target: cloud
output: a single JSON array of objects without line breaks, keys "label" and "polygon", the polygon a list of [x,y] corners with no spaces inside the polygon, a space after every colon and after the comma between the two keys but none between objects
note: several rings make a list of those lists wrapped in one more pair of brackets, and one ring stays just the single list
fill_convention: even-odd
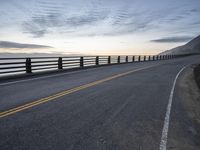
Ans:
[{"label": "cloud", "polygon": [[[198,26],[198,17],[194,18],[193,16],[198,15],[199,11],[198,7],[180,7],[179,2],[173,5],[166,5],[164,2],[154,7],[150,7],[155,5],[153,1],[151,4],[145,5],[145,1],[132,2],[131,0],[120,1],[92,0],[93,1],[88,0],[83,3],[79,0],[71,1],[59,0],[57,1],[45,0],[40,1],[38,0],[35,1],[27,1],[23,3],[16,2],[12,5],[23,13],[17,21],[20,20],[21,21],[20,26],[23,33],[28,34],[35,38],[38,38],[55,34],[60,34],[68,36],[116,36],[130,34],[141,33],[145,34],[145,32],[152,31],[156,32],[163,31],[168,31],[168,33],[172,33],[173,30],[178,31],[182,28],[187,29],[191,26],[190,23],[194,26]],[[193,24],[195,20],[197,23]]]},{"label": "cloud", "polygon": [[107,16],[105,12],[101,14],[98,14],[98,12],[89,12],[88,14],[77,16],[73,16],[66,19],[65,24],[66,26],[73,27],[78,27],[86,25],[90,25],[96,23],[96,22],[104,20]]},{"label": "cloud", "polygon": [[0,48],[12,48],[21,49],[25,48],[30,49],[35,49],[50,48],[54,48],[49,46],[44,45],[30,44],[19,43],[6,41],[0,41]]},{"label": "cloud", "polygon": [[151,42],[162,43],[173,43],[186,42],[194,38],[190,36],[175,36],[173,37],[166,37],[158,39],[151,40]]},{"label": "cloud", "polygon": [[[89,26],[94,24],[107,18],[109,11],[101,8],[102,9],[94,8],[88,8],[85,10],[79,13],[73,14],[68,14],[66,8],[58,3],[49,2],[45,1],[47,2],[38,2],[38,7],[34,9],[37,9],[37,13],[33,13],[28,20],[25,20],[22,24],[23,32],[26,33],[30,34],[35,38],[37,38],[42,37],[51,32],[54,31],[58,32],[62,29],[62,33],[63,32],[67,32],[69,30],[80,28],[84,26]],[[63,30],[63,29],[67,29],[65,30]]]},{"label": "cloud", "polygon": [[42,37],[49,32],[45,27],[43,27],[31,22],[24,22],[23,25],[23,31],[24,29],[23,33],[26,33],[31,34],[33,38],[37,38]]}]

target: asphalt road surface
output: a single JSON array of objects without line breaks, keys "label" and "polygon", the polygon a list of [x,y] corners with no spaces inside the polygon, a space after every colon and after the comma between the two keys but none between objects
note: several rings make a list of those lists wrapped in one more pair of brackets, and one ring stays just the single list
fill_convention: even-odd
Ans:
[{"label": "asphalt road surface", "polygon": [[[179,71],[185,66],[196,63],[200,63],[200,56],[192,56],[177,59],[115,65],[89,69],[43,76],[5,81],[0,81],[0,150],[96,150],[157,150],[166,148],[168,135],[167,136],[168,129],[164,131],[170,122],[170,113],[168,120],[166,118],[169,105],[170,99],[173,101],[174,91],[176,94],[176,82],[175,78],[179,79],[178,73],[183,73]],[[173,102],[169,109],[173,112]]]}]

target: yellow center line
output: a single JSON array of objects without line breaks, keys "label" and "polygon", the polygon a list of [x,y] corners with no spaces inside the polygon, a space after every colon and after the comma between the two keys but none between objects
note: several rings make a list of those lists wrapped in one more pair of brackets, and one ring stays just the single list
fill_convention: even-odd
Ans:
[{"label": "yellow center line", "polygon": [[142,68],[133,70],[126,72],[115,75],[99,80],[77,87],[67,90],[64,91],[47,97],[28,103],[22,105],[5,111],[1,112],[0,113],[0,118],[2,118],[16,113],[41,104],[54,100],[58,98],[75,92],[91,87],[102,83],[108,81],[124,76],[128,75],[129,74],[153,67],[157,66],[159,65],[153,65],[151,66]]}]

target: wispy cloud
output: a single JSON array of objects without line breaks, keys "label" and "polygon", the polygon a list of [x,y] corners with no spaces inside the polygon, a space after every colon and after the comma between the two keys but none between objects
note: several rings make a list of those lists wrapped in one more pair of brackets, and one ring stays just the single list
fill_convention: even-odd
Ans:
[{"label": "wispy cloud", "polygon": [[[199,15],[198,5],[191,7],[183,5],[182,4],[180,8],[180,2],[172,3],[175,5],[167,5],[171,3],[167,1],[162,3],[156,1],[151,4],[146,5],[148,0],[135,1],[127,0],[122,1],[116,0],[117,1],[95,0],[86,0],[83,5],[80,0],[71,1],[59,0],[55,1],[47,0],[41,0],[27,1],[23,0],[21,3],[13,1],[8,4],[14,6],[18,11],[22,11],[18,15],[20,19],[22,27],[21,28],[23,33],[28,34],[35,38],[39,38],[52,33],[69,35],[70,36],[115,36],[127,34],[134,34],[139,32],[145,34],[145,31],[153,30],[158,32],[161,31],[166,30],[169,32],[173,30],[173,32],[177,30],[182,26],[185,28],[188,28],[188,24],[195,22],[197,23],[192,24],[198,26],[199,21],[197,16],[194,20],[191,16]],[[2,12],[7,13],[11,15],[6,9]],[[186,2],[186,0],[182,0],[181,4]],[[158,6],[153,3],[159,3],[159,8]],[[1,21],[0,26],[4,24]],[[8,16],[7,14],[2,16]]]},{"label": "wispy cloud", "polygon": [[[31,34],[33,37],[37,38],[42,37],[46,34],[50,33],[53,29],[57,29],[58,33],[61,30],[58,28],[64,28],[71,31],[73,29],[82,28],[80,27],[86,26],[90,26],[100,21],[103,21],[107,17],[109,13],[108,11],[103,9],[99,10],[95,8],[89,8],[81,13],[72,14],[70,15],[66,12],[65,8],[58,3],[55,3],[47,1],[45,2],[38,2],[38,8],[37,6],[38,11],[30,17],[30,19],[24,21],[22,25],[23,25],[23,32]],[[64,33],[68,32],[65,29]]]},{"label": "wispy cloud", "polygon": [[24,49],[22,48],[31,49],[37,49],[48,48],[52,48],[54,47],[44,45],[30,44],[19,43],[7,41],[0,41],[0,48],[9,48]]},{"label": "wispy cloud", "polygon": [[194,38],[195,37],[187,36],[179,36],[181,37],[178,36],[176,37],[166,37],[158,39],[151,40],[151,42],[162,43],[173,43],[186,42]]}]

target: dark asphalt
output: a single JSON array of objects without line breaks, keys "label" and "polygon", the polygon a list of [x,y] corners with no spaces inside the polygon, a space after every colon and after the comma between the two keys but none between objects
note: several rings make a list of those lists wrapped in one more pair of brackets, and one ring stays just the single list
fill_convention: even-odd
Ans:
[{"label": "dark asphalt", "polygon": [[53,101],[48,102],[0,119],[0,150],[93,150],[158,150],[160,142],[165,115],[169,97],[174,78],[180,69],[185,65],[192,64],[196,61],[200,62],[200,56],[192,56],[183,58],[151,62],[147,62],[109,66],[84,70],[77,72],[45,78],[26,81],[11,84],[7,84],[0,83],[0,110],[1,112],[44,97],[75,87],[117,74],[132,70],[157,64],[159,65],[152,68],[146,69],[118,78],[88,88],[59,98]]}]

